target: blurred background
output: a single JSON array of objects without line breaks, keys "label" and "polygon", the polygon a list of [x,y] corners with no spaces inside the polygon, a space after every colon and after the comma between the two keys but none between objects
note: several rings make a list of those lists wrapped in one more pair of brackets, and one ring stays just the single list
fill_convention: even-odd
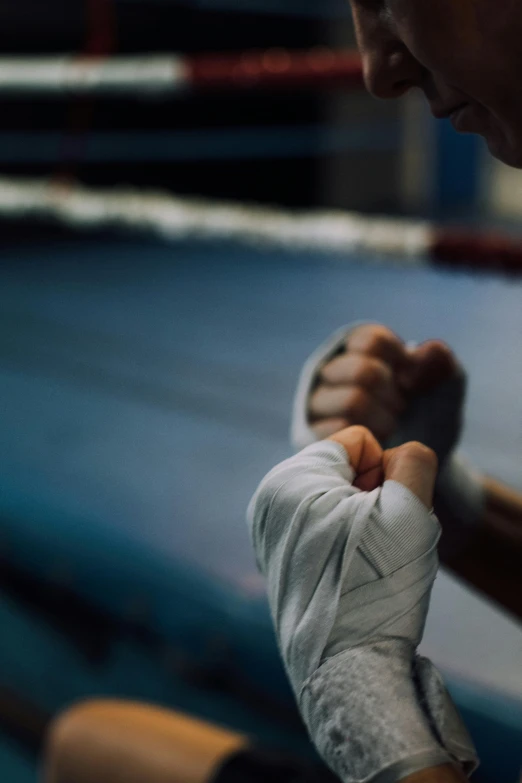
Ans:
[{"label": "blurred background", "polygon": [[[4,0],[0,7],[0,494],[0,780],[18,783],[37,781],[48,725],[70,705],[95,697],[127,699],[157,705],[244,733],[266,746],[314,758],[282,671],[244,519],[247,502],[264,472],[292,452],[287,430],[298,371],[311,351],[336,328],[359,319],[383,322],[408,341],[440,337],[455,350],[471,376],[462,451],[480,468],[522,491],[521,277],[467,265],[455,269],[412,261],[411,250],[394,236],[379,245],[376,217],[394,218],[403,227],[463,225],[469,233],[492,228],[518,243],[522,175],[490,160],[481,140],[455,134],[445,122],[434,122],[417,95],[391,104],[375,101],[363,91],[349,9],[339,0],[49,0]],[[522,632],[512,619],[443,573],[437,581],[423,650],[441,667],[484,760],[475,780],[514,783],[522,764]],[[326,232],[313,234],[315,214],[352,214],[364,238],[343,248]],[[305,211],[292,241],[278,229],[295,210]],[[216,209],[222,203],[271,208],[267,213]]]}]

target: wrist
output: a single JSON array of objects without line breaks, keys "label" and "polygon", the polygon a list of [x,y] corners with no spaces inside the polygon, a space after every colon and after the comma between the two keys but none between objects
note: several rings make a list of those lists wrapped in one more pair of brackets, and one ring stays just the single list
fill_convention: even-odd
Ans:
[{"label": "wrist", "polygon": [[486,492],[483,478],[460,453],[455,453],[449,457],[440,472],[435,489],[434,508],[443,530],[439,548],[441,561],[446,562],[464,553],[470,546],[482,528],[486,505]]},{"label": "wrist", "polygon": [[476,769],[478,762],[473,744],[435,668],[424,658],[417,677],[411,677],[417,665],[410,643],[396,638],[379,641],[347,650],[325,661],[305,683],[298,697],[301,713],[313,741],[321,756],[344,783],[358,783],[371,780],[375,783],[397,783],[425,770],[446,766],[460,770],[464,779]]}]

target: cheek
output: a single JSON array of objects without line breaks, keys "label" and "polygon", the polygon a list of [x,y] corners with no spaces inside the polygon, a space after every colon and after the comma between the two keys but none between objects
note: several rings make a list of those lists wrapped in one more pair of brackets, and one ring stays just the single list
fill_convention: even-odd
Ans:
[{"label": "cheek", "polygon": [[475,103],[480,116],[480,124],[493,154],[511,165],[520,166],[522,143],[522,80],[519,76],[522,72],[522,15],[518,0],[505,0],[507,6],[500,9],[490,0],[388,0],[397,33],[411,53],[430,73],[433,87],[437,94],[444,97],[461,95]]},{"label": "cheek", "polygon": [[390,6],[399,36],[413,55],[427,70],[445,75],[449,79],[462,79],[466,72],[473,72],[475,63],[480,62],[480,55],[483,42],[476,16],[474,0],[390,0]]},{"label": "cheek", "polygon": [[492,156],[508,166],[513,168],[522,169],[522,136],[514,136],[496,131],[485,137],[487,145]]},{"label": "cheek", "polygon": [[522,70],[522,58],[518,65],[510,58],[505,59],[497,52],[488,52],[484,46],[482,56],[474,69],[466,75],[466,80],[464,88],[469,96],[476,101],[489,116],[490,130],[508,136],[522,138],[522,80],[518,77]]}]

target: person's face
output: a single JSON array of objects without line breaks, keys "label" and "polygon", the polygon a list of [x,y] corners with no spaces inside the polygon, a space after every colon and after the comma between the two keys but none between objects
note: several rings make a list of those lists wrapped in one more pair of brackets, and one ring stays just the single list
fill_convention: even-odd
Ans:
[{"label": "person's face", "polygon": [[435,116],[451,116],[452,123],[458,131],[478,133],[484,137],[492,154],[509,165],[522,168],[522,0],[350,0],[354,18],[357,38],[363,61],[366,85],[372,94],[380,98],[397,98],[414,86],[423,90]]}]

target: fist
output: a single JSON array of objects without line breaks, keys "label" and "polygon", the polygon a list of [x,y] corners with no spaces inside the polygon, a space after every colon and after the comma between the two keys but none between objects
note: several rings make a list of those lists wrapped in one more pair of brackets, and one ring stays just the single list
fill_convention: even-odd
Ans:
[{"label": "fist", "polygon": [[373,433],[379,442],[387,447],[397,446],[410,441],[420,441],[434,450],[442,463],[455,446],[460,434],[465,387],[464,373],[450,349],[441,341],[430,341],[413,348],[407,345],[389,329],[381,325],[364,325],[356,328],[346,338],[345,351],[321,368],[315,390],[310,398],[308,414],[310,423],[318,439],[326,438],[348,426],[363,425]]},{"label": "fist", "polygon": [[428,608],[430,591],[438,569],[437,546],[441,528],[431,512],[438,460],[432,451],[415,441],[385,452],[371,433],[362,426],[353,426],[308,447],[273,468],[261,482],[249,506],[248,517],[258,564],[267,581],[268,595],[280,645],[296,693],[300,693],[303,684],[325,658],[355,646],[389,638],[401,638],[416,647],[421,639]]},{"label": "fist", "polygon": [[399,482],[417,496],[426,507],[431,508],[433,504],[433,495],[438,464],[436,454],[429,448],[418,442],[406,443],[398,447],[384,451],[371,432],[363,426],[352,426],[329,437],[328,440],[339,443],[344,447],[351,465],[356,475],[353,485],[362,491],[370,492],[383,484],[384,480],[393,480]]}]

